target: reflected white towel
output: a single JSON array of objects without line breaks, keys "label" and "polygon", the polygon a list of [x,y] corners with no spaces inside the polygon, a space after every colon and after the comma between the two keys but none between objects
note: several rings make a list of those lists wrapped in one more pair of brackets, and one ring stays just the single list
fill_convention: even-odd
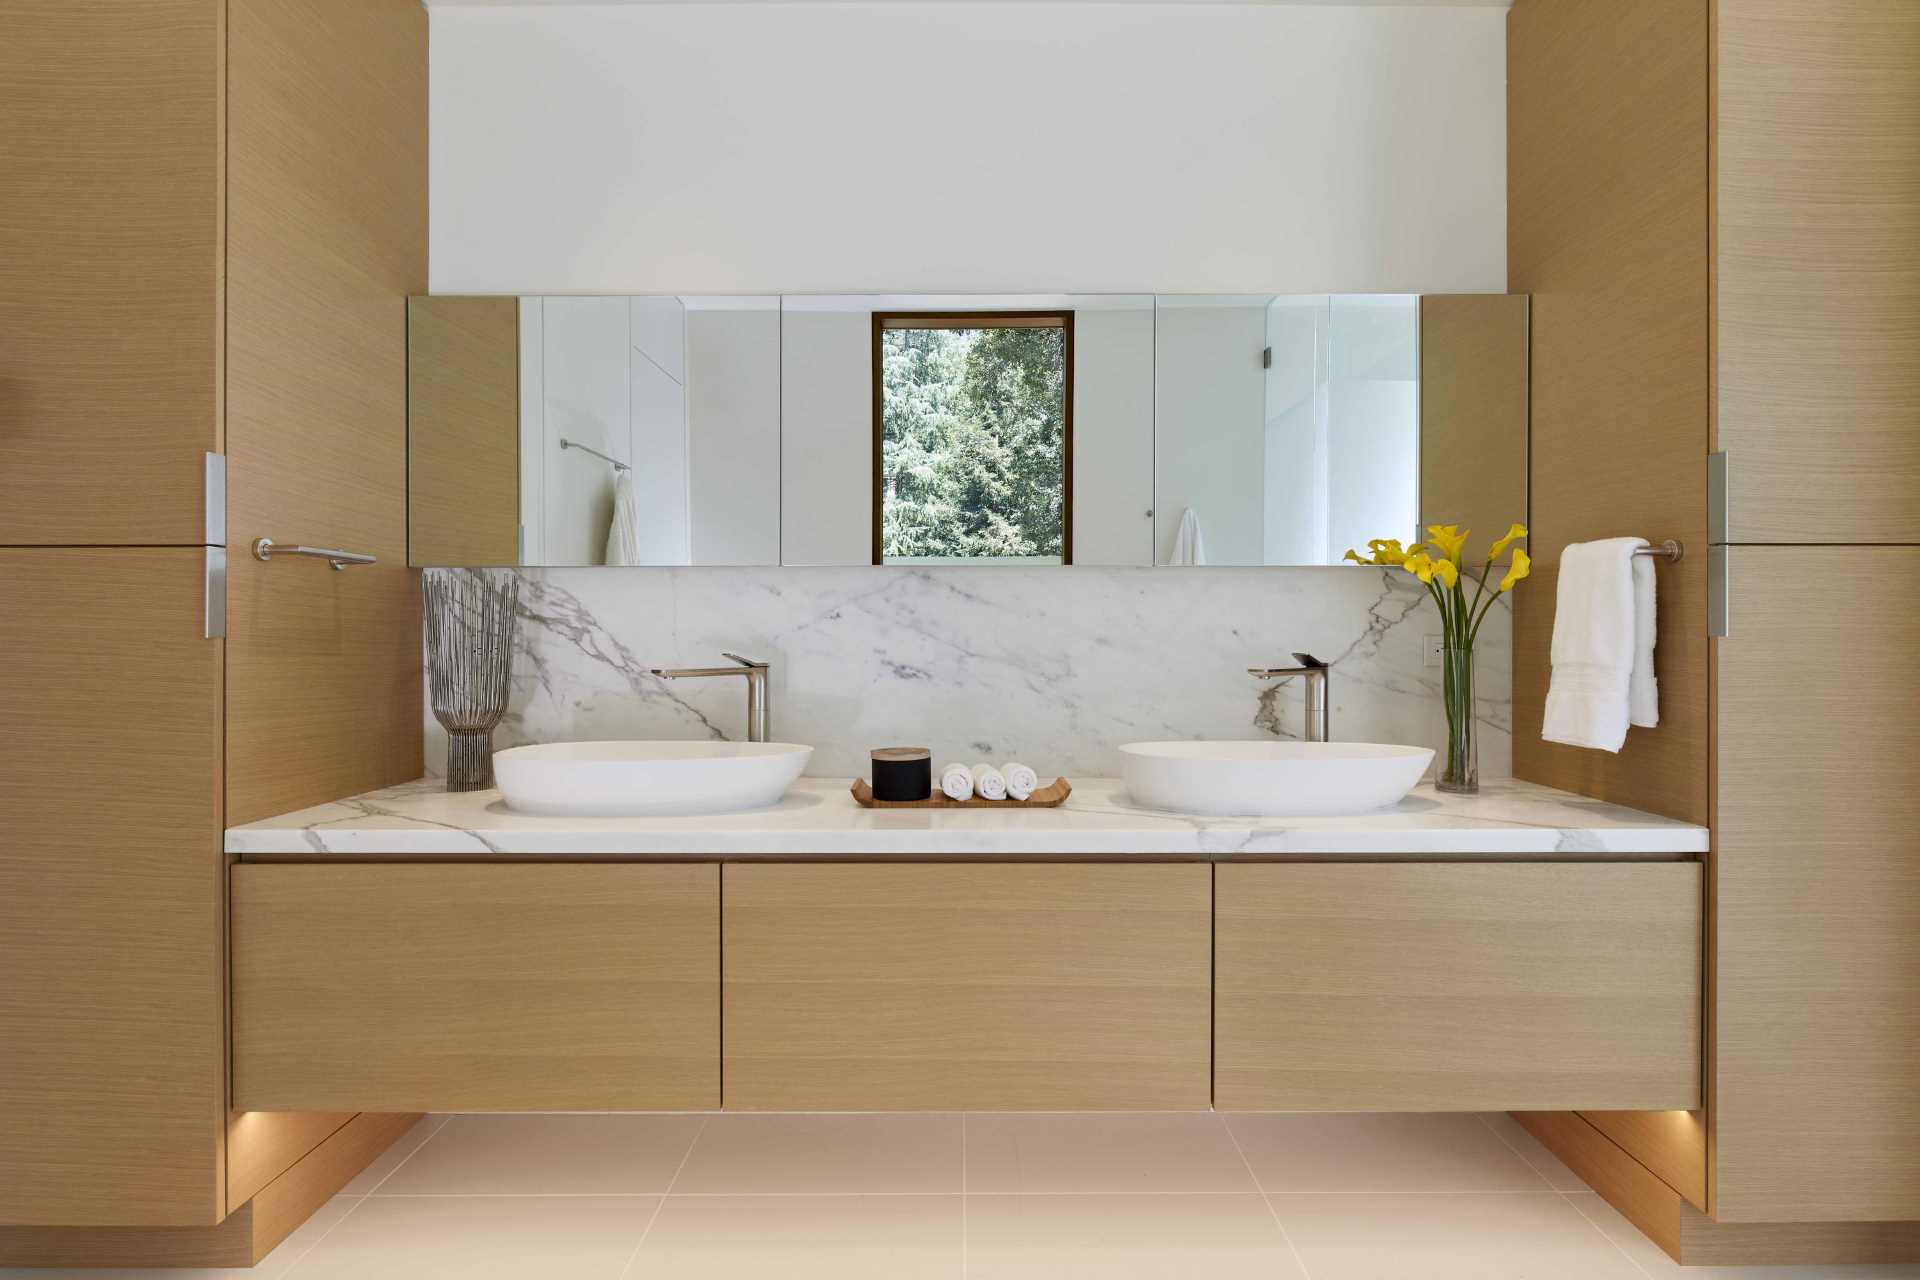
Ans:
[{"label": "reflected white towel", "polygon": [[1175,566],[1205,566],[1206,560],[1203,537],[1197,513],[1189,507],[1183,514],[1169,564]]},{"label": "reflected white towel", "polygon": [[1038,777],[1035,771],[1030,767],[1018,762],[1009,762],[1000,767],[1000,772],[1005,781],[1007,796],[1015,801],[1026,801],[1038,788]]},{"label": "reflected white towel", "polygon": [[971,766],[971,778],[974,791],[980,798],[992,801],[1000,801],[1006,799],[1008,794],[1007,782],[999,770],[990,764],[982,762]]},{"label": "reflected white towel", "polygon": [[1624,744],[1629,723],[1651,727],[1657,723],[1657,686],[1653,678],[1654,578],[1652,563],[1634,557],[1634,549],[1648,545],[1643,538],[1619,538],[1567,546],[1561,555],[1551,653],[1552,672],[1542,731],[1545,740],[1617,753]]},{"label": "reflected white towel", "polygon": [[942,768],[940,783],[942,792],[950,799],[959,802],[963,802],[973,797],[974,787],[972,773],[968,766],[954,762]]},{"label": "reflected white towel", "polygon": [[641,563],[638,526],[639,516],[631,470],[621,470],[616,473],[612,517],[607,539],[604,563],[609,566],[636,565]]}]

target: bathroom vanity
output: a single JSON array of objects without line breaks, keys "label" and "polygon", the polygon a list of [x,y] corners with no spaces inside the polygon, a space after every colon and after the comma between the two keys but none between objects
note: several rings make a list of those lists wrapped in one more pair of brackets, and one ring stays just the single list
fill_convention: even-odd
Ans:
[{"label": "bathroom vanity", "polygon": [[852,803],[845,780],[805,779],[773,810],[702,818],[538,818],[511,813],[491,791],[451,796],[427,781],[232,829],[233,1105],[246,1110],[1420,1110],[1689,1109],[1701,1104],[1702,828],[1515,781],[1464,799],[1421,788],[1396,808],[1358,817],[1261,820],[1181,817],[1134,808],[1116,780],[1082,780],[1060,810],[865,810]]}]

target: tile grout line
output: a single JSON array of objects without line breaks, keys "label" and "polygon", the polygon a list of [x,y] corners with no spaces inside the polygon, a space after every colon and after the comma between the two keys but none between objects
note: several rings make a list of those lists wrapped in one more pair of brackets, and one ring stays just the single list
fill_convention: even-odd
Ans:
[{"label": "tile grout line", "polygon": [[1248,1174],[1296,1263],[1303,1280],[1312,1280],[1311,1274],[1265,1189],[1232,1128],[1229,1118],[1215,1111],[1215,1115],[1227,1133]]},{"label": "tile grout line", "polygon": [[1562,1199],[1576,1213],[1625,1259],[1634,1270],[1652,1280],[1652,1275],[1596,1222],[1586,1214],[1572,1201],[1570,1193],[1553,1186],[1551,1180],[1517,1147],[1500,1130],[1485,1113],[1477,1113],[1483,1124],[1493,1135],[1540,1176]]},{"label": "tile grout line", "polygon": [[[439,1132],[447,1122],[448,1117],[443,1117],[440,1122],[379,1181],[364,1194],[354,1198],[354,1203],[298,1256],[292,1260],[281,1274],[282,1279],[293,1274],[299,1265],[372,1196],[374,1192],[389,1179]],[[428,1123],[433,1118],[430,1114],[417,1123]]]},{"label": "tile grout line", "polygon": [[1512,1153],[1546,1186],[1557,1194],[1565,1195],[1559,1188],[1554,1186],[1551,1179],[1522,1151],[1509,1140],[1493,1123],[1486,1113],[1474,1113],[1483,1126],[1498,1142]]},{"label": "tile grout line", "polygon": [[660,1195],[653,1213],[649,1215],[646,1225],[618,1276],[617,1280],[625,1280],[634,1267],[645,1241],[672,1193],[677,1182],[711,1119],[711,1114],[702,1115],[701,1121],[665,1189]]}]

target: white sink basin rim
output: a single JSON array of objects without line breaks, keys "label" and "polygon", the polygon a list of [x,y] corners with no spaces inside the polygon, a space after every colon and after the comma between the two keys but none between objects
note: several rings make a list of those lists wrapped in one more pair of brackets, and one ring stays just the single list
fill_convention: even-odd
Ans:
[{"label": "white sink basin rim", "polygon": [[709,741],[615,741],[538,744],[501,750],[494,755],[495,780],[509,808],[532,815],[585,817],[707,815],[747,811],[776,805],[805,768],[814,748],[798,744]]},{"label": "white sink basin rim", "polygon": [[1434,757],[1433,749],[1389,744],[1262,741],[1177,741],[1127,744],[1120,747],[1123,778],[1134,801],[1143,807],[1213,816],[1336,816],[1361,813],[1395,805],[1418,783]]}]

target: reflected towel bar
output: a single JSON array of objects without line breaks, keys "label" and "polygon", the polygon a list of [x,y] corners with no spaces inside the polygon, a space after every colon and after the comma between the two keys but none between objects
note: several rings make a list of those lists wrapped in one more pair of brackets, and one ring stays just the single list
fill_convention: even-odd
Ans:
[{"label": "reflected towel bar", "polygon": [[613,466],[617,472],[623,472],[631,470],[630,465],[620,461],[598,450],[562,437],[559,441],[559,446],[562,450],[577,449],[600,458]]},{"label": "reflected towel bar", "polygon": [[342,570],[351,565],[370,565],[376,563],[376,556],[337,549],[297,545],[278,544],[268,537],[260,537],[251,546],[256,559],[269,562],[276,555],[293,555],[327,559],[334,570]]}]

